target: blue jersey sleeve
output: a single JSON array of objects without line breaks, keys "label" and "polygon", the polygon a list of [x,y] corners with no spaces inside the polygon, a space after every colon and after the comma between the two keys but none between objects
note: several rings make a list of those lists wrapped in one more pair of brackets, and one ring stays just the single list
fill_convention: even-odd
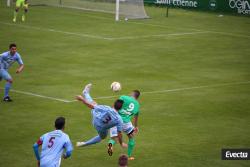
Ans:
[{"label": "blue jersey sleeve", "polygon": [[23,65],[23,62],[21,57],[18,53],[16,60],[17,61],[19,65]]},{"label": "blue jersey sleeve", "polygon": [[3,67],[2,62],[4,58],[5,55],[6,57],[6,52],[1,54],[0,55],[0,69],[2,65],[2,69]]},{"label": "blue jersey sleeve", "polygon": [[121,118],[119,117],[118,121],[117,122],[117,130],[118,132],[122,132],[123,127],[122,129],[123,122]]},{"label": "blue jersey sleeve", "polygon": [[67,158],[71,156],[73,149],[72,143],[71,142],[69,138],[68,138],[64,145],[65,150],[66,148],[65,157]]},{"label": "blue jersey sleeve", "polygon": [[2,67],[2,59],[3,55],[1,53],[0,55],[0,70]]},{"label": "blue jersey sleeve", "polygon": [[33,149],[37,160],[39,161],[40,159],[39,150],[39,146],[36,142],[33,146]]},{"label": "blue jersey sleeve", "polygon": [[33,145],[33,149],[37,160],[39,161],[40,159],[39,150],[39,146],[42,145],[44,136],[41,136],[37,142]]},{"label": "blue jersey sleeve", "polygon": [[7,52],[3,52],[5,53],[0,54],[0,57],[8,56],[9,53]]}]

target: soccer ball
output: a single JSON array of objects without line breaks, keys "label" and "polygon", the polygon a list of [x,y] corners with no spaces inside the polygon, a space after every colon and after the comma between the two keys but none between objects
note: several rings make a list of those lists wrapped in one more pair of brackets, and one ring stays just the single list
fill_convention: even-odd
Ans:
[{"label": "soccer ball", "polygon": [[112,91],[117,92],[121,90],[121,84],[118,82],[113,82],[111,85],[111,87]]}]

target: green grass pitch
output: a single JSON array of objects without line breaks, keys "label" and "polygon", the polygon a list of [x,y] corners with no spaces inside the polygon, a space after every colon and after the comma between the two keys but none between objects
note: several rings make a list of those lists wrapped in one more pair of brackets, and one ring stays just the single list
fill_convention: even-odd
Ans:
[{"label": "green grass pitch", "polygon": [[[250,21],[248,17],[239,17],[227,15],[220,17],[213,13],[197,12],[178,9],[171,9],[169,18],[165,18],[165,9],[152,7],[146,8],[151,19],[144,20],[114,21],[114,16],[110,14],[83,11],[63,8],[47,7],[31,7],[25,23],[21,22],[20,14],[17,23],[12,23],[13,9],[0,6],[0,52],[7,51],[9,43],[16,42],[25,64],[24,72],[19,75],[15,75],[16,64],[9,70],[14,79],[13,90],[22,91],[70,101],[74,100],[74,96],[80,93],[84,85],[90,82],[93,83],[92,96],[97,97],[111,96],[129,93],[132,89],[139,89],[143,92],[160,91],[151,93],[143,93],[140,100],[141,106],[141,114],[139,120],[140,131],[136,138],[136,147],[134,153],[136,160],[128,164],[132,167],[230,167],[250,166],[249,161],[221,161],[221,148],[250,148],[250,30]],[[63,102],[15,92],[11,92],[14,103],[0,103],[0,167],[28,167],[35,166],[36,162],[32,147],[33,143],[44,133],[52,130],[54,121],[57,116],[65,116],[67,120],[66,131],[70,136],[73,144],[80,140],[85,140],[97,134],[92,126],[90,112],[86,107],[77,102]],[[62,161],[62,167],[106,167],[117,166],[117,159],[120,154],[127,152],[116,145],[115,154],[110,158],[106,152],[106,140],[101,143],[87,148],[75,148],[71,159]],[[118,93],[113,93],[109,87],[112,81],[118,81],[122,83],[123,89]],[[100,104],[112,105],[115,98],[97,99]],[[5,82],[0,81],[0,95],[2,99]]]}]

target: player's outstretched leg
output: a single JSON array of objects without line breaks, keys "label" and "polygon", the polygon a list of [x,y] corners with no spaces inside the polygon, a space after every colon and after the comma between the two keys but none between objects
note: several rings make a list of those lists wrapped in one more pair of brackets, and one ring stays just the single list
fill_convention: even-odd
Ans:
[{"label": "player's outstretched leg", "polygon": [[133,151],[135,145],[135,141],[133,137],[131,138],[129,138],[128,147],[128,154],[129,160],[134,160],[135,158],[130,155],[132,155],[132,151]]},{"label": "player's outstretched leg", "polygon": [[13,22],[16,22],[17,17],[19,9],[20,8],[16,8],[14,12]]},{"label": "player's outstretched leg", "polygon": [[108,151],[107,151],[110,157],[111,155],[112,157],[113,151],[113,146],[115,145],[116,141],[114,139],[110,139],[108,143]]},{"label": "player's outstretched leg", "polygon": [[82,94],[83,96],[84,98],[85,96],[85,100],[86,98],[88,102],[93,102],[93,100],[91,96],[90,97],[90,92],[92,85],[90,82],[89,84],[87,84],[83,90]]},{"label": "player's outstretched leg", "polygon": [[22,21],[24,22],[26,18],[26,15],[28,11],[28,5],[27,1],[25,1],[23,6],[24,10],[24,12],[22,16]]},{"label": "player's outstretched leg", "polygon": [[28,13],[28,8],[27,10],[25,7],[24,12],[22,16],[22,21],[25,22],[26,16],[27,11]]},{"label": "player's outstretched leg", "polygon": [[96,136],[89,140],[85,142],[77,142],[76,145],[78,147],[82,147],[94,144],[101,142],[102,138],[98,135],[99,136]]},{"label": "player's outstretched leg", "polygon": [[5,85],[4,96],[4,97],[3,101],[7,102],[11,102],[12,100],[9,96],[9,92],[12,85],[12,80],[8,81],[7,82]]},{"label": "player's outstretched leg", "polygon": [[117,127],[112,127],[112,129],[111,127],[109,131],[110,133],[110,140],[109,140],[107,149],[109,149],[107,151],[110,157],[111,155],[112,157],[113,151],[114,153],[113,148],[116,143],[117,142],[118,142],[117,136],[118,137]]}]

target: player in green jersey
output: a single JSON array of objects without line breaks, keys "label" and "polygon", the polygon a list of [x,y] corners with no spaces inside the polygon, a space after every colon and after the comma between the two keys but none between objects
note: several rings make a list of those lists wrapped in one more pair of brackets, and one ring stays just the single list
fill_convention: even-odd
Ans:
[{"label": "player in green jersey", "polygon": [[16,22],[17,17],[20,7],[23,7],[24,8],[24,12],[22,16],[22,20],[24,23],[25,19],[25,16],[28,11],[28,5],[27,0],[16,0],[16,9],[15,7],[13,22]]},{"label": "player in green jersey", "polygon": [[[122,109],[118,112],[121,117],[122,117],[123,123],[123,133],[124,131],[127,135],[129,139],[128,144],[128,154],[129,160],[134,160],[134,157],[132,157],[132,152],[134,148],[135,144],[134,135],[135,134],[138,132],[138,120],[140,105],[138,101],[138,99],[140,95],[140,91],[136,90],[134,90],[131,95],[132,96],[126,96],[124,95],[119,98],[120,99],[124,101]],[[116,142],[117,140],[117,136],[118,136],[116,127],[114,127],[110,129],[110,135],[111,139],[109,140],[108,147],[108,154],[111,156],[113,153],[113,146]],[[131,121],[133,117],[134,119],[133,125]]]}]

